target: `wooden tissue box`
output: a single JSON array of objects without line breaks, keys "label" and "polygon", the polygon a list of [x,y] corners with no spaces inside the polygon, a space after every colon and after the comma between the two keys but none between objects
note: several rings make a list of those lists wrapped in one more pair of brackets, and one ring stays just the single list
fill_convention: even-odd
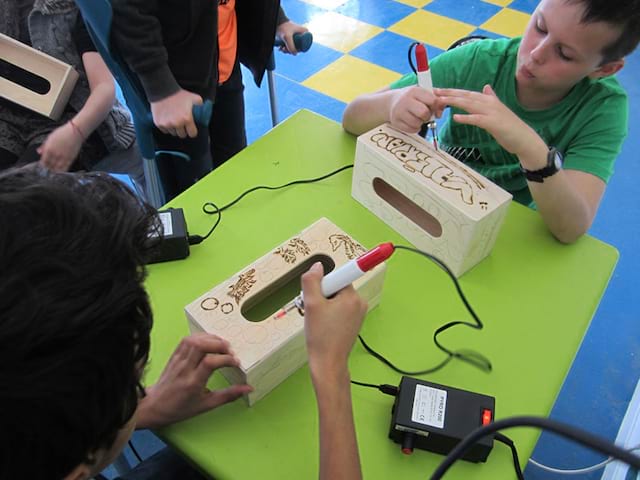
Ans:
[{"label": "wooden tissue box", "polygon": [[40,51],[0,33],[0,73],[0,96],[29,109],[55,120],[59,119],[66,106],[78,78],[78,73],[69,65]]},{"label": "wooden tissue box", "polygon": [[[273,315],[300,292],[300,277],[316,261],[322,262],[326,273],[365,253],[366,249],[326,218],[322,218],[296,236],[286,241],[227,280],[204,294],[185,307],[191,333],[205,331],[228,340],[240,361],[240,368],[222,368],[221,373],[231,383],[248,383],[255,388],[246,398],[250,407],[307,362],[307,358],[304,334],[304,317],[295,309],[276,320]],[[380,300],[386,267],[384,262],[353,283],[354,287],[367,302],[370,311]],[[272,297],[266,309],[262,301],[268,297]]]},{"label": "wooden tissue box", "polygon": [[420,136],[406,134],[394,129],[386,123],[358,137],[352,187],[352,196],[415,246],[435,256],[446,264],[458,278],[489,254],[494,244],[512,197],[510,194],[443,151],[437,151]]}]

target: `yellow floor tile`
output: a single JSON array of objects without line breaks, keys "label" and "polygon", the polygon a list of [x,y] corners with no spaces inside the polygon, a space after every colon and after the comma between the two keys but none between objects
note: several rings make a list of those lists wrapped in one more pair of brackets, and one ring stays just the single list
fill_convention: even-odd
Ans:
[{"label": "yellow floor tile", "polygon": [[484,2],[503,7],[505,7],[512,3],[512,0],[483,0]]},{"label": "yellow floor tile", "polygon": [[404,4],[417,8],[421,8],[427,5],[433,1],[434,0],[395,0],[397,1]]},{"label": "yellow floor tile", "polygon": [[307,87],[347,103],[360,94],[376,91],[388,85],[399,78],[400,74],[357,58],[345,55],[307,79],[301,84]]},{"label": "yellow floor tile", "polygon": [[509,37],[515,37],[523,34],[530,18],[529,14],[506,8],[499,12],[481,26],[480,28]]},{"label": "yellow floor tile", "polygon": [[306,26],[313,34],[313,38],[314,42],[334,49],[344,53],[346,53],[383,31],[383,29],[334,12],[328,12],[314,17]]},{"label": "yellow floor tile", "polygon": [[470,34],[476,27],[453,19],[422,10],[418,10],[395,24],[388,28],[388,30],[398,34],[406,36],[415,40],[435,46],[441,49],[446,50],[452,43],[461,38]]},{"label": "yellow floor tile", "polygon": [[344,4],[348,0],[301,0],[306,3],[314,5],[328,10],[332,10]]}]

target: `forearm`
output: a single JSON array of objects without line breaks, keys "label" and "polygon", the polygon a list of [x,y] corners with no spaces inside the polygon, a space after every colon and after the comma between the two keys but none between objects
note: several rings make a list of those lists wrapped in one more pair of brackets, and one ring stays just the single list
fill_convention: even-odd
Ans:
[{"label": "forearm", "polygon": [[[539,212],[551,233],[562,243],[572,243],[589,230],[597,209],[591,206],[587,198],[573,182],[570,173],[563,169],[551,176],[546,178],[543,183],[530,181],[528,185]],[[522,166],[530,170],[535,170],[545,167],[547,159],[548,148],[541,139],[529,154],[519,156]]]},{"label": "forearm", "polygon": [[319,476],[320,480],[356,480],[362,478],[357,442],[353,418],[349,374],[346,367],[334,375],[321,374],[312,372],[312,377],[317,399],[320,422],[320,469]]},{"label": "forearm", "polygon": [[158,0],[112,0],[114,18],[112,24],[112,39],[118,51],[132,70],[138,75],[149,101],[153,102],[167,97],[177,92],[180,88],[168,65],[168,54],[164,45],[161,25],[157,15],[158,11]]},{"label": "forearm", "polygon": [[561,243],[573,243],[581,236],[587,232],[590,227],[595,216],[595,210],[591,208],[589,204],[579,193],[569,180],[567,171],[561,171],[546,179],[543,183],[529,182],[529,187],[538,210],[549,230]]},{"label": "forearm", "polygon": [[390,120],[390,110],[393,99],[397,91],[393,90],[386,90],[386,91],[363,95],[358,97],[347,106],[343,114],[342,124],[344,129],[348,132],[357,135],[359,135]]}]

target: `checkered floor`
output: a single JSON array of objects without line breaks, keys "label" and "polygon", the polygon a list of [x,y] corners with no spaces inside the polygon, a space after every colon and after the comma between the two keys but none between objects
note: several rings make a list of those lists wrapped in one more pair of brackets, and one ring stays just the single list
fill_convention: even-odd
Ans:
[{"label": "checkered floor", "polygon": [[[421,0],[283,0],[283,6],[291,20],[307,26],[314,36],[314,44],[308,52],[294,57],[276,53],[276,87],[280,117],[284,119],[299,108],[307,108],[339,121],[346,104],[360,94],[384,87],[408,71],[407,49],[414,40],[427,44],[430,58],[436,56],[458,39],[471,34],[479,34],[494,38],[515,36],[522,32],[537,3],[533,0]],[[270,127],[266,87],[260,91],[245,74],[249,141],[256,139]]]}]

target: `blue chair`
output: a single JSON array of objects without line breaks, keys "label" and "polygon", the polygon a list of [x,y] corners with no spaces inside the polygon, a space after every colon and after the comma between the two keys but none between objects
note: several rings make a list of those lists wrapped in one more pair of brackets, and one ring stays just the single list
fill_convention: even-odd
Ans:
[{"label": "blue chair", "polygon": [[[136,132],[138,145],[142,154],[148,201],[157,208],[165,203],[164,196],[156,163],[156,147],[153,135],[154,125],[149,103],[137,75],[133,73],[119,53],[111,45],[111,27],[113,15],[112,6],[110,0],[76,0],[85,22],[96,47],[121,88],[127,105],[132,115]],[[207,101],[202,105],[194,107],[193,112],[195,121],[198,127],[207,127],[211,116],[212,108],[212,101]],[[178,157],[189,160],[187,156],[179,152],[172,152]]]}]

